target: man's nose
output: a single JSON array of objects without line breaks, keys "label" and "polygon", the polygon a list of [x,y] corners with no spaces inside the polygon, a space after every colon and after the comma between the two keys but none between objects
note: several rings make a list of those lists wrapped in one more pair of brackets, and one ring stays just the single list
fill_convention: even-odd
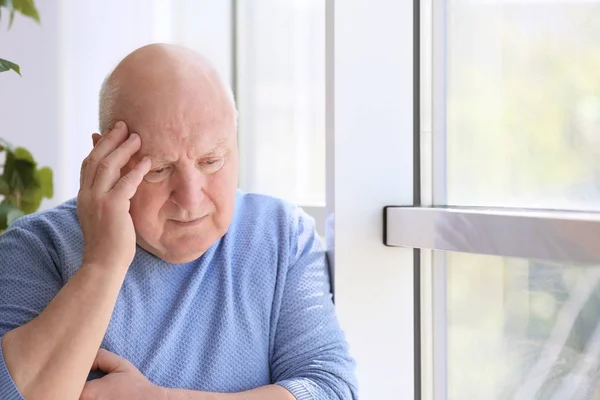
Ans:
[{"label": "man's nose", "polygon": [[202,202],[204,198],[204,191],[206,178],[202,172],[195,168],[186,168],[188,169],[177,171],[171,198],[173,202],[181,208],[187,211],[195,211]]}]

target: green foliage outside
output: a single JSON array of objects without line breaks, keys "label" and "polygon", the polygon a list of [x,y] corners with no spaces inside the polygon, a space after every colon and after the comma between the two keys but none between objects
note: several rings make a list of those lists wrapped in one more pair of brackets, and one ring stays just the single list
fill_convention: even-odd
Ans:
[{"label": "green foliage outside", "polygon": [[[49,167],[38,168],[37,163],[29,151],[21,147],[14,147],[0,136],[0,155],[3,155],[4,163],[0,165],[0,219],[0,234],[18,218],[26,214],[32,213],[38,210],[44,197],[50,199],[53,195],[53,173]],[[0,19],[8,15],[8,30],[12,27],[14,17],[17,12],[40,23],[40,18],[33,0],[0,0]],[[13,71],[21,75],[20,66],[14,62],[0,58],[0,72]]]},{"label": "green foliage outside", "polygon": [[[600,4],[596,2],[561,0],[555,2],[459,0],[448,0],[446,156],[448,204],[464,206],[538,208],[600,211]],[[536,396],[530,399],[571,399],[569,395],[560,398],[559,389],[575,387],[584,395],[576,398],[600,400],[600,364],[592,351],[598,342],[592,338],[600,332],[600,268],[596,266],[578,266],[469,254],[447,253],[448,399],[513,399],[518,389],[532,385],[531,372],[535,363],[546,363]],[[589,295],[583,296],[582,288],[591,287]]]}]

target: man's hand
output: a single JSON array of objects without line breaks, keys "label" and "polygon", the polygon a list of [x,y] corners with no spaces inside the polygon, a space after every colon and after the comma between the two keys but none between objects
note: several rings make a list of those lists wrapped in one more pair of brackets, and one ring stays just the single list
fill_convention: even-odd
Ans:
[{"label": "man's hand", "polygon": [[108,374],[100,379],[87,382],[85,385],[79,400],[99,400],[103,399],[120,400],[161,400],[166,398],[166,390],[153,384],[140,373],[135,366],[125,359],[104,349],[100,349],[92,366],[92,370],[98,369]]},{"label": "man's hand", "polygon": [[294,396],[284,388],[276,385],[269,385],[238,393],[218,393],[177,389],[167,389],[151,383],[136,367],[127,360],[107,350],[100,349],[92,366],[91,370],[100,370],[108,374],[100,379],[87,382],[84,387],[79,400],[176,400],[295,400]]},{"label": "man's hand", "polygon": [[137,134],[128,135],[127,125],[121,121],[116,123],[114,129],[100,138],[99,134],[94,137],[95,147],[82,164],[80,183],[80,189],[77,200],[77,212],[84,239],[83,265],[103,265],[126,268],[132,263],[135,252],[136,236],[132,219],[129,213],[130,201],[151,166],[150,160],[145,158],[126,174],[121,177],[121,171],[140,148],[142,142]]}]

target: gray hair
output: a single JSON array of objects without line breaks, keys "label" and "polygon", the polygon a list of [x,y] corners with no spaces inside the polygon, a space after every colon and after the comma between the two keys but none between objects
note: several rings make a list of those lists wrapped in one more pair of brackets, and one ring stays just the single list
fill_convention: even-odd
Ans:
[{"label": "gray hair", "polygon": [[101,86],[99,97],[99,128],[101,134],[112,127],[114,115],[114,107],[116,100],[118,89],[118,85],[115,79],[112,79],[112,72],[104,80]]}]

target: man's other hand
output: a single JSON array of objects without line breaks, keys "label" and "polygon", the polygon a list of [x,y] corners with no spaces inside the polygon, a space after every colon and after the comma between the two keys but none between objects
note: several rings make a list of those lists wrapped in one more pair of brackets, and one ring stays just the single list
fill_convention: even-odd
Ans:
[{"label": "man's other hand", "polygon": [[122,175],[123,169],[129,162],[131,158],[141,147],[140,137],[136,134],[128,135],[128,129],[125,123],[121,121],[116,123],[114,129],[102,136],[97,134],[93,135],[94,147],[82,164],[80,180],[80,189],[77,200],[77,211],[84,238],[83,265],[100,265],[114,268],[127,268],[131,263],[135,254],[136,235],[132,219],[129,213],[131,199],[151,166],[150,160],[145,158],[127,172]]},{"label": "man's other hand", "polygon": [[166,389],[153,384],[138,371],[136,367],[127,360],[113,353],[103,349],[100,349],[92,366],[92,370],[100,370],[108,374],[100,379],[90,381],[86,383],[79,400],[98,400],[102,399],[121,400],[161,400],[166,398]]}]

